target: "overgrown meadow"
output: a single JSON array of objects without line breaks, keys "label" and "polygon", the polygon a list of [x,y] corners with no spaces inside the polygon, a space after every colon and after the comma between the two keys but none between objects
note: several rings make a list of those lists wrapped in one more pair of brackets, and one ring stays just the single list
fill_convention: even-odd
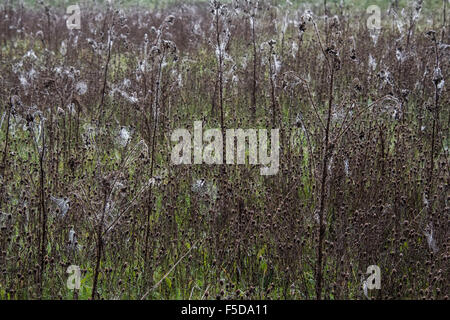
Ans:
[{"label": "overgrown meadow", "polygon": [[[449,291],[449,132],[450,118],[448,80],[450,54],[449,1],[372,1],[381,7],[381,29],[371,27],[367,6],[352,1],[280,2],[239,0],[190,3],[178,2],[163,6],[131,5],[121,2],[102,3],[81,2],[81,29],[67,29],[66,3],[41,1],[30,5],[4,0],[0,10],[0,299],[447,299]],[[194,121],[202,121],[204,128],[280,129],[280,167],[277,175],[260,176],[260,165],[173,165],[171,133],[179,127],[192,131]],[[370,289],[365,271],[373,264],[381,269],[381,289]],[[68,266],[80,267],[81,288],[70,290]]]}]

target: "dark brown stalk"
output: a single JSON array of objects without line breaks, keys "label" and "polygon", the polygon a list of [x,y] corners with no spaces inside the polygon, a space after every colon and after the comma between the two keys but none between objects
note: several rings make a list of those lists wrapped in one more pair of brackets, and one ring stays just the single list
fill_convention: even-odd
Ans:
[{"label": "dark brown stalk", "polygon": [[[150,176],[153,177],[154,161],[154,156],[156,145],[156,133],[158,122],[159,98],[160,84],[162,80],[161,77],[162,67],[162,63],[164,59],[164,51],[160,59],[158,67],[157,89],[155,102],[154,106],[154,110],[153,114],[155,115],[153,122],[152,143],[151,153]],[[148,251],[149,246],[150,234],[150,219],[152,211],[152,186],[150,185],[149,189],[148,204],[146,221],[145,260],[145,268],[149,267],[148,266],[149,250]]]},{"label": "dark brown stalk", "polygon": [[5,175],[7,163],[7,158],[9,143],[9,136],[10,118],[13,105],[12,99],[10,96],[10,99],[8,113],[6,124],[7,125],[6,132],[5,143],[3,152],[3,156],[1,168],[1,175],[3,178],[3,183],[1,187],[1,191],[2,191],[0,199],[0,209],[3,202],[4,192],[3,193],[5,180]]},{"label": "dark brown stalk", "polygon": [[[272,52],[271,53],[270,61],[269,65],[270,71],[270,76],[271,96],[272,116],[272,127],[275,128],[276,126],[276,122],[277,112],[276,108],[275,87],[274,79],[276,70],[275,71],[276,66],[273,64],[275,64]],[[271,51],[273,50],[271,47]]]},{"label": "dark brown stalk", "polygon": [[[435,79],[433,79],[435,90],[433,114],[432,131],[431,142],[430,163],[429,172],[428,195],[431,196],[433,187],[433,175],[435,158],[435,151],[436,137],[439,132],[439,101],[440,95],[438,87],[438,81]],[[439,53],[437,44],[437,40],[433,34],[434,47],[435,51],[435,70],[440,67],[439,58]],[[431,197],[430,201],[429,210],[430,210],[429,215],[433,219],[433,200]]]},{"label": "dark brown stalk", "polygon": [[102,253],[103,241],[103,230],[104,218],[106,209],[108,194],[107,182],[105,180],[104,191],[104,197],[102,214],[97,226],[97,237],[96,260],[96,264],[94,273],[93,284],[91,299],[95,300],[97,292],[98,280],[99,273]]},{"label": "dark brown stalk", "polygon": [[45,147],[45,143],[44,124],[42,124],[42,149],[39,155],[39,164],[40,186],[40,205],[41,227],[41,239],[40,258],[39,281],[39,298],[42,299],[43,289],[43,279],[45,268],[46,245],[47,229],[47,212],[45,204],[44,182],[45,176],[44,167]]},{"label": "dark brown stalk", "polygon": [[[217,79],[219,92],[218,101],[220,112],[220,124],[222,136],[223,150],[225,150],[225,133],[224,114],[223,83],[223,58],[222,45],[220,37],[221,31],[220,16],[221,14],[220,9],[222,5],[219,1],[214,3],[214,17],[216,44],[219,53],[217,60]],[[226,168],[222,165],[220,169],[219,188],[222,190],[224,190],[226,186]],[[220,202],[220,206],[222,213],[222,221],[217,224],[223,224],[228,216],[226,204],[222,196]],[[216,232],[216,244],[219,244],[220,234],[219,229]]]},{"label": "dark brown stalk", "polygon": [[447,26],[446,18],[447,20],[446,14],[447,8],[447,4],[448,0],[443,0],[443,26],[441,36],[441,42],[445,41],[444,40]]},{"label": "dark brown stalk", "polygon": [[313,24],[318,41],[322,52],[327,62],[328,70],[330,70],[331,74],[329,89],[328,112],[327,117],[327,121],[325,129],[325,138],[323,150],[322,174],[321,179],[321,188],[319,210],[319,229],[317,251],[316,277],[316,282],[315,286],[316,290],[316,296],[317,300],[321,300],[322,296],[322,290],[323,272],[322,268],[323,260],[323,245],[325,233],[324,217],[326,194],[326,183],[328,171],[328,161],[333,149],[329,142],[330,128],[333,98],[334,75],[335,69],[334,62],[330,60],[322,44],[317,26],[313,19]]},{"label": "dark brown stalk", "polygon": [[252,97],[252,102],[251,111],[253,119],[255,117],[256,109],[256,89],[257,81],[256,77],[257,63],[257,57],[256,40],[255,29],[254,24],[255,26],[255,20],[254,22],[255,17],[252,17],[252,36],[253,56],[253,66]]},{"label": "dark brown stalk", "polygon": [[101,95],[101,101],[99,107],[100,113],[103,106],[107,83],[107,78],[109,65],[111,57],[111,49],[110,30],[108,36],[107,42],[108,40],[108,51],[107,58],[105,66],[104,76],[103,79],[103,83]]},{"label": "dark brown stalk", "polygon": [[[223,62],[222,51],[220,37],[220,30],[219,13],[217,8],[215,13],[216,19],[216,43],[219,49],[218,66],[218,71],[219,93],[219,100],[220,116],[220,120],[222,132],[223,136],[224,134],[224,121],[223,100]],[[223,142],[225,141],[223,138]]]},{"label": "dark brown stalk", "polygon": [[326,183],[328,171],[328,164],[329,158],[333,150],[332,146],[329,145],[329,141],[331,117],[333,98],[334,72],[334,68],[330,65],[331,72],[331,76],[329,90],[328,112],[327,121],[325,132],[324,153],[323,157],[322,170],[321,189],[319,211],[319,235],[317,251],[316,281],[316,296],[317,300],[321,300],[322,296],[322,284],[323,272],[322,268],[323,260],[323,245],[325,233],[324,215],[326,192]]}]

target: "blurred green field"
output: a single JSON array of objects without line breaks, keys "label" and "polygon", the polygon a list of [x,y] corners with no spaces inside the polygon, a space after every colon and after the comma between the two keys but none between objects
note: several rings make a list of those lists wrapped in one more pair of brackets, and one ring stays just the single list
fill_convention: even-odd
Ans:
[{"label": "blurred green field", "polygon": [[[117,5],[130,6],[134,6],[138,5],[143,6],[147,6],[155,8],[160,8],[182,3],[191,3],[208,2],[208,0],[111,0],[111,1]],[[384,9],[388,9],[391,3],[397,2],[395,0],[326,0],[327,4],[332,7],[341,5],[348,6],[353,6],[356,8],[366,8],[371,5],[377,5]],[[108,2],[109,0],[96,0],[92,1],[78,0],[47,0],[43,2],[52,6],[64,6],[73,4],[94,3],[100,4]],[[425,0],[422,7],[426,10],[438,10],[443,6],[443,2],[449,0]],[[296,6],[307,3],[312,4],[323,4],[324,0],[288,0],[292,5]],[[397,0],[399,8],[402,8],[413,2],[413,0]],[[285,0],[271,0],[267,2],[279,5],[286,4],[289,2]],[[24,0],[25,3],[32,6],[37,4],[38,0]],[[223,0],[224,3],[231,2],[231,0]],[[18,3],[14,0],[8,0],[12,3]]]},{"label": "blurred green field", "polygon": [[[294,43],[297,30],[290,21],[286,31],[278,32],[286,22],[269,14],[259,17],[258,43],[265,46],[253,58],[248,25],[235,18],[231,44],[225,51],[232,59],[222,64],[221,44],[210,46],[208,11],[202,10],[179,20],[154,41],[165,51],[173,39],[180,54],[167,60],[147,52],[147,31],[158,22],[154,9],[170,8],[162,13],[181,12],[171,6],[194,3],[206,3],[210,0],[111,0],[117,8],[131,8],[125,17],[131,30],[125,37],[132,45],[125,49],[115,41],[106,55],[91,38],[111,44],[100,30],[109,19],[114,32],[115,22],[101,5],[108,0],[43,0],[53,14],[61,16],[67,6],[78,3],[83,9],[86,26],[74,45],[62,19],[48,20],[47,28],[42,22],[45,12],[37,0],[22,0],[35,11],[10,10],[14,19],[3,17],[3,30],[16,30],[22,33],[0,32],[2,83],[0,94],[0,147],[9,135],[15,138],[0,149],[1,171],[0,209],[16,220],[8,225],[9,239],[3,235],[0,223],[0,264],[5,271],[0,279],[0,299],[75,298],[65,283],[67,265],[79,265],[84,271],[78,299],[94,297],[113,299],[139,299],[144,296],[153,299],[198,299],[209,298],[309,299],[323,290],[317,283],[325,283],[324,294],[331,299],[365,299],[362,274],[369,263],[383,266],[383,294],[373,298],[444,298],[447,285],[441,277],[447,252],[433,248],[433,231],[440,247],[448,231],[446,221],[427,224],[427,213],[443,214],[448,207],[444,181],[448,181],[446,130],[448,96],[443,94],[440,117],[436,93],[444,78],[435,80],[433,46],[422,30],[441,23],[444,0],[424,0],[423,18],[410,37],[400,37],[396,28],[386,28],[375,44],[366,31],[362,13],[371,5],[379,5],[385,13],[394,0],[326,0],[331,15],[348,16],[349,23],[330,28],[327,19],[319,19],[315,30],[311,24],[296,49]],[[230,168],[226,175],[209,167],[173,168],[169,162],[166,133],[202,118],[211,129],[218,123],[218,108],[223,109],[227,126],[264,128],[274,123],[278,105],[284,140],[282,173],[271,181],[254,174],[254,167]],[[323,14],[323,0],[258,0],[287,8],[279,11],[296,17],[306,3],[318,16]],[[12,88],[34,105],[13,115]],[[59,219],[54,197],[72,200],[70,213]],[[124,215],[120,225],[108,221],[104,242],[102,232],[105,212]],[[130,125],[133,147],[116,140],[126,126]],[[75,229],[81,247],[70,247],[64,240]],[[254,79],[255,115],[250,117],[250,81]],[[399,10],[413,4],[418,0],[398,0]],[[120,89],[128,83],[140,101]],[[66,70],[80,69],[80,79],[67,76]],[[32,107],[39,111],[39,127],[30,116]],[[324,245],[314,234],[325,225]],[[64,109],[65,95],[80,95]],[[193,33],[200,19],[206,19],[201,34]],[[442,71],[447,74],[449,56],[443,54]],[[327,51],[322,47],[320,34],[327,33]],[[330,143],[323,119],[332,125]],[[316,262],[322,249],[326,248],[324,263]],[[14,115],[14,133],[10,133],[9,116]],[[20,0],[4,0],[3,4],[20,5]],[[83,84],[90,93],[79,93],[78,84]],[[42,223],[48,201],[50,217]],[[49,268],[37,268],[47,257]],[[42,270],[39,283],[31,274]],[[330,55],[336,68],[326,68]],[[326,220],[318,219],[319,204]],[[387,103],[372,109],[375,100]],[[47,158],[39,157],[43,150],[50,150]],[[317,277],[316,269],[324,272],[324,278]],[[226,200],[217,200],[217,189]],[[397,118],[398,110],[405,111],[405,116]],[[408,56],[402,53],[407,40]],[[44,116],[51,125],[44,127]],[[334,43],[341,55],[334,53]],[[438,139],[442,131],[442,148]],[[42,33],[42,41],[34,41]]]}]

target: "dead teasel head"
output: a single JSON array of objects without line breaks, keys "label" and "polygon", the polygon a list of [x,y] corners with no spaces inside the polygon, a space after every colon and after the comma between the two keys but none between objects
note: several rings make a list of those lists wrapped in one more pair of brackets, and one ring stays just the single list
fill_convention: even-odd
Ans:
[{"label": "dead teasel head", "polygon": [[440,67],[436,67],[433,74],[433,81],[437,86],[443,79],[443,75]]},{"label": "dead teasel head", "polygon": [[298,25],[299,31],[299,32],[304,33],[306,30],[306,22],[304,17],[303,15],[300,19],[300,21]]},{"label": "dead teasel head", "polygon": [[437,66],[434,71],[433,76],[433,83],[435,84],[437,91],[438,94],[440,95],[443,89],[445,83],[441,68],[438,66]]},{"label": "dead teasel head", "polygon": [[432,30],[430,30],[426,32],[426,36],[430,38],[432,41],[436,41],[436,31]]},{"label": "dead teasel head", "polygon": [[170,25],[174,25],[173,24],[175,20],[175,16],[171,15],[170,15],[163,21],[166,23]]},{"label": "dead teasel head", "polygon": [[161,54],[161,49],[157,46],[153,46],[150,51],[151,56],[157,56]]},{"label": "dead teasel head", "polygon": [[171,54],[174,54],[176,52],[177,48],[174,42],[169,40],[163,40],[163,44],[162,44],[164,49],[168,50]]},{"label": "dead teasel head", "polygon": [[212,13],[214,14],[214,10],[219,10],[222,6],[221,2],[217,0],[213,0],[209,2],[211,3],[210,4],[213,9]]}]

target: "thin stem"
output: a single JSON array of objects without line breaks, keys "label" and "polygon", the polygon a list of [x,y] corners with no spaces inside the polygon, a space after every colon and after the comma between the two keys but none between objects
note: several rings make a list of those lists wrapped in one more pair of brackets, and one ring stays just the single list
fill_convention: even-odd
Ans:
[{"label": "thin stem", "polygon": [[329,157],[332,151],[329,145],[329,140],[331,117],[333,98],[334,70],[335,69],[331,68],[331,76],[329,90],[328,113],[326,128],[325,133],[324,152],[322,168],[321,190],[319,212],[319,238],[318,242],[317,255],[318,259],[316,269],[316,296],[317,300],[321,300],[322,294],[322,276],[323,244],[325,233],[324,216],[324,212],[326,193],[325,188],[328,170],[327,171],[328,165]]}]

